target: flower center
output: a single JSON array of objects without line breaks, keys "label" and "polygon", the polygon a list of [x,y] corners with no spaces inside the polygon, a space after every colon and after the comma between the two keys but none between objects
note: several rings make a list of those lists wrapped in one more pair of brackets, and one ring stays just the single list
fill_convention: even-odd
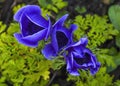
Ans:
[{"label": "flower center", "polygon": [[28,34],[29,35],[33,35],[33,34],[38,32],[39,31],[43,30],[43,28],[37,25],[30,21],[28,25],[27,35]]},{"label": "flower center", "polygon": [[22,18],[21,24],[22,22],[22,30],[23,36],[27,36],[32,35],[38,32],[39,31],[43,30],[43,28],[37,25],[31,21],[25,16],[23,20]]},{"label": "flower center", "polygon": [[85,53],[83,58],[75,57],[74,59],[77,63],[81,65],[85,63],[89,63],[91,61],[90,57],[88,53]]},{"label": "flower center", "polygon": [[57,31],[56,34],[56,36],[58,44],[59,49],[65,46],[66,44],[67,46],[68,40],[68,39],[64,33],[60,31]]}]

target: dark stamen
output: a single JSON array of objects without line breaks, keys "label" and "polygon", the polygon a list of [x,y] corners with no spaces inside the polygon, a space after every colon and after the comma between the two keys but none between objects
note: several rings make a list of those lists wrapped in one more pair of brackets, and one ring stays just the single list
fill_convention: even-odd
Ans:
[{"label": "dark stamen", "polygon": [[90,57],[88,53],[85,53],[84,58],[80,58],[76,57],[74,59],[77,63],[81,65],[85,63],[89,63],[90,61]]},{"label": "dark stamen", "polygon": [[65,46],[66,44],[67,46],[68,40],[68,39],[64,33],[60,31],[57,31],[56,34],[56,36],[58,44],[59,49]]}]

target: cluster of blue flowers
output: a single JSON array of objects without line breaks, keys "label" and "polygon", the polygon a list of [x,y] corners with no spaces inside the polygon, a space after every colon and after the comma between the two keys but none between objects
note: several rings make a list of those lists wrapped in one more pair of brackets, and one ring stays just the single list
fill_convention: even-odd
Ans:
[{"label": "cluster of blue flowers", "polygon": [[42,54],[48,59],[51,60],[58,56],[61,51],[65,51],[64,52],[60,54],[63,56],[66,62],[67,66],[66,68],[69,73],[76,76],[79,75],[79,69],[87,70],[91,70],[90,71],[91,74],[95,74],[98,70],[100,66],[100,64],[97,60],[95,56],[91,51],[90,49],[86,48],[86,46],[88,42],[87,38],[81,38],[78,42],[74,42],[72,37],[73,33],[77,28],[77,25],[73,24],[71,24],[69,28],[67,28],[64,26],[64,22],[68,16],[68,14],[62,16],[53,26],[49,17],[48,15],[48,20],[47,20],[41,15],[41,11],[39,6],[33,5],[28,5],[23,7],[14,15],[14,20],[17,21],[20,25],[20,27],[21,33],[15,33],[14,36],[17,40],[20,43],[30,47],[37,47],[39,42],[39,41],[43,40],[47,41],[49,37],[50,38],[50,42],[49,43],[45,45],[44,49],[41,50]]}]

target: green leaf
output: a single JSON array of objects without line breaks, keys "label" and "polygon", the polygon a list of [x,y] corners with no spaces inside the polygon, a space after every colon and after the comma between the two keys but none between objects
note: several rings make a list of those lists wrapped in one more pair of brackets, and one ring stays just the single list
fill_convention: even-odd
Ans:
[{"label": "green leaf", "polygon": [[0,21],[0,33],[5,30],[6,26],[6,25],[1,22],[3,21]]},{"label": "green leaf", "polygon": [[47,8],[45,7],[49,4],[47,4],[47,0],[38,0],[38,1],[40,5],[41,6],[45,8]]},{"label": "green leaf", "polygon": [[48,9],[41,8],[42,14],[43,17],[47,19],[49,18],[45,15],[49,15],[50,17],[51,13]]},{"label": "green leaf", "polygon": [[[44,41],[41,41],[39,44],[39,49],[34,48],[30,48],[21,44],[19,44],[15,38],[14,39],[13,34],[15,31],[18,32],[17,30],[19,29],[19,25],[15,23],[11,24],[10,25],[9,30],[6,32],[9,34],[4,33],[0,35],[0,72],[1,76],[0,78],[0,82],[7,82],[12,84],[10,85],[18,86],[22,86],[20,85],[27,86],[47,86],[42,84],[46,84],[45,81],[46,83],[49,79],[49,75],[50,73],[49,69],[51,68],[52,62],[48,60],[46,60],[40,52],[40,48],[41,49],[43,48],[45,44]],[[38,83],[42,81],[45,83]],[[2,86],[1,84],[0,86]]]},{"label": "green leaf", "polygon": [[120,80],[118,80],[114,82],[114,86],[120,86]]},{"label": "green leaf", "polygon": [[116,44],[119,48],[120,46],[120,32],[116,37]]},{"label": "green leaf", "polygon": [[[106,72],[106,67],[101,67],[99,70],[94,76],[87,72],[83,70],[80,71],[80,76],[76,76],[68,75],[68,80],[67,78],[68,81],[73,80],[71,81],[75,82],[75,86],[114,86],[112,85],[112,81],[113,77],[112,77],[108,74]],[[99,85],[98,84],[99,82]]]},{"label": "green leaf", "polygon": [[120,65],[120,51],[114,58],[114,60],[117,66]]},{"label": "green leaf", "polygon": [[52,0],[53,4],[59,9],[61,9],[65,7],[66,5],[67,7],[67,2],[60,0]]},{"label": "green leaf", "polygon": [[82,7],[77,6],[75,9],[78,13],[82,13],[81,14],[86,12],[87,10],[84,6]]},{"label": "green leaf", "polygon": [[114,38],[112,37],[118,34],[118,30],[114,29],[112,24],[108,23],[108,17],[106,16],[101,17],[97,15],[91,15],[90,14],[86,15],[85,17],[83,17],[79,15],[75,17],[74,23],[78,25],[78,29],[75,31],[74,36],[75,34],[75,39],[79,40],[81,37],[87,36],[89,40],[88,45],[89,48],[94,48],[101,45],[103,43],[108,40]]},{"label": "green leaf", "polygon": [[9,86],[4,83],[0,83],[0,86]]},{"label": "green leaf", "polygon": [[[7,31],[8,33],[8,34],[12,35],[16,32],[19,32],[20,31],[20,27],[18,23],[11,23]],[[13,31],[13,29],[14,29],[14,30]]]},{"label": "green leaf", "polygon": [[69,4],[65,1],[61,0],[38,0],[39,3],[42,8],[43,9],[50,12],[51,11],[52,12],[59,13],[59,11],[67,6]]},{"label": "green leaf", "polygon": [[18,75],[20,76],[12,78],[11,81],[15,83],[22,83],[23,82],[25,78],[24,75],[20,74]]},{"label": "green leaf", "polygon": [[51,10],[56,13],[58,13],[58,9],[53,5],[52,4],[48,4],[47,7],[47,9]]},{"label": "green leaf", "polygon": [[5,82],[6,78],[5,76],[4,76],[0,78],[0,83],[3,82]]},{"label": "green leaf", "polygon": [[110,7],[108,11],[108,14],[111,21],[116,29],[120,30],[120,5],[114,5]]},{"label": "green leaf", "polygon": [[65,57],[60,56],[55,58],[52,60],[52,69],[57,70],[58,70],[63,67],[64,64],[65,66],[65,63],[63,59]]},{"label": "green leaf", "polygon": [[19,4],[15,6],[14,5],[13,9],[12,9],[14,14],[21,8],[26,5],[24,4]]}]

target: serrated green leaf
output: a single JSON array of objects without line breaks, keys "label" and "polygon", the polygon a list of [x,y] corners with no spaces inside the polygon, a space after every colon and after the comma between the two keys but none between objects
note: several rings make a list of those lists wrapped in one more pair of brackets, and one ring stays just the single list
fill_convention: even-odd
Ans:
[{"label": "serrated green leaf", "polygon": [[89,14],[85,16],[85,18],[79,15],[75,17],[74,23],[78,25],[78,29],[75,31],[74,36],[75,34],[75,39],[79,40],[81,37],[87,36],[89,40],[88,45],[89,48],[93,48],[94,46],[94,48],[101,45],[103,43],[108,40],[113,38],[113,36],[118,34],[118,30],[114,29],[112,24],[108,23],[108,17],[106,16],[101,17],[97,15],[89,15]]}]

